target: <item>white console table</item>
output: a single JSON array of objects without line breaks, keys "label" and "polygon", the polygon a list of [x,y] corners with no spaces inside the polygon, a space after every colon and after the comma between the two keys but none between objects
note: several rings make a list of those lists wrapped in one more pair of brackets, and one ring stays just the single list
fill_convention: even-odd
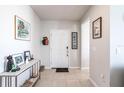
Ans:
[{"label": "white console table", "polygon": [[[30,80],[33,75],[35,70],[35,74],[38,76],[34,78],[32,78],[33,80],[32,84],[28,87],[34,86],[34,85],[40,77],[40,72],[39,72],[41,61],[39,60],[33,59],[35,60],[29,61],[29,63],[21,65],[20,68],[20,70],[15,72],[4,72],[0,73],[0,87],[3,87],[3,84],[2,84],[4,81],[4,87],[12,87],[13,86],[13,82],[14,83],[14,87],[18,87],[18,76],[24,72],[28,70],[30,70],[30,78],[29,78]],[[22,87],[24,86],[22,85],[21,85]],[[13,80],[14,77],[14,81]]]}]

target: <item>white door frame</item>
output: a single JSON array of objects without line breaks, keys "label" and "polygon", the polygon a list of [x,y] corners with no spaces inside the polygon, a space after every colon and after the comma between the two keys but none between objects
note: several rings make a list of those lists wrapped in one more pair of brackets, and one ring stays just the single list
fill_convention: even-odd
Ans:
[{"label": "white door frame", "polygon": [[[66,29],[62,29],[63,31],[67,31],[68,33],[68,44],[69,42],[68,47],[68,52],[69,50],[68,57],[68,68],[70,68],[70,54],[71,46],[70,45],[72,44],[69,43],[71,39],[70,36],[70,31]],[[51,52],[52,48],[51,46],[52,36],[52,31],[56,31],[60,29],[52,29],[54,30],[50,31],[50,41],[49,39],[50,43],[49,42],[50,46],[50,68],[52,68],[52,50]]]},{"label": "white door frame", "polygon": [[[90,19],[88,17],[81,25],[81,69],[90,69],[90,29],[91,31],[90,23]],[[89,28],[87,29],[89,30],[87,34],[88,34],[89,41],[88,39],[89,46],[88,44],[89,49],[88,52],[89,52],[88,57],[88,67],[86,66],[84,66],[83,62],[84,64],[84,61],[82,57],[83,56],[82,49],[82,31],[83,27],[82,29],[82,24],[86,24],[87,23]]]}]

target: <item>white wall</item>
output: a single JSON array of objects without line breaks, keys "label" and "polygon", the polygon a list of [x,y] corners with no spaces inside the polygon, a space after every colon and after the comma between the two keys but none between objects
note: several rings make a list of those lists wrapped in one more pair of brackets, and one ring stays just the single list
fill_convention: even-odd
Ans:
[{"label": "white wall", "polygon": [[110,37],[111,44],[110,42],[110,47],[111,51],[110,49],[111,67],[111,78],[110,76],[111,82],[110,80],[111,86],[117,87],[124,86],[124,82],[123,84],[124,80],[124,6],[111,6],[110,9],[110,34],[111,32]]},{"label": "white wall", "polygon": [[[47,36],[48,36],[49,40],[50,38],[50,31],[55,30],[68,30],[69,32],[70,39],[69,42],[70,40],[69,47],[71,48],[71,36],[71,32],[78,32],[79,37],[78,40],[79,38],[78,42],[79,40],[78,44],[79,44],[78,50],[73,50],[71,49],[70,52],[70,67],[80,67],[80,23],[76,21],[77,22],[73,21],[42,21],[42,25],[41,23],[42,29],[42,36],[40,37]],[[43,64],[47,67],[45,68],[48,68],[50,67],[50,44],[47,46],[45,46],[41,44],[41,48],[42,54],[41,53],[42,59]]]},{"label": "white wall", "polygon": [[[40,47],[41,49],[40,42],[41,25],[41,22],[39,18],[38,17],[29,6],[0,6],[0,21],[1,19],[0,24],[1,24],[0,31],[0,71],[1,73],[4,69],[4,57],[9,55],[10,54],[22,53],[26,50],[31,50],[31,52],[34,56],[36,58],[41,59],[41,54]],[[14,15],[16,15],[20,17],[25,20],[31,24],[31,41],[27,41],[15,40],[14,37]]]},{"label": "white wall", "polygon": [[[110,57],[109,48],[109,6],[103,6],[99,5],[101,6],[92,6],[83,17],[82,20],[82,24],[85,19],[89,18],[91,23],[90,22],[91,27],[90,34],[90,78],[99,86],[109,86],[109,80],[110,72],[109,67],[110,65],[109,60],[110,62],[109,57]],[[102,17],[102,38],[100,39],[92,39],[92,22],[99,17]]]},{"label": "white wall", "polygon": [[89,34],[90,30],[90,23],[89,19],[84,19],[86,20],[82,22],[84,23],[81,24],[81,66],[82,70],[84,68],[89,68],[89,50],[90,36],[90,32]]}]

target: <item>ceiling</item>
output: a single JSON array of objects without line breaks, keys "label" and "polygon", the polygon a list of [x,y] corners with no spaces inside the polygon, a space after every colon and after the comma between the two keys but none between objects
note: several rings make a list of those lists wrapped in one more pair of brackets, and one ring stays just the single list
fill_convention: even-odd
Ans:
[{"label": "ceiling", "polygon": [[80,20],[83,15],[87,10],[90,6],[88,5],[31,5],[32,8],[35,12],[40,18],[42,20],[66,20],[75,21]]}]

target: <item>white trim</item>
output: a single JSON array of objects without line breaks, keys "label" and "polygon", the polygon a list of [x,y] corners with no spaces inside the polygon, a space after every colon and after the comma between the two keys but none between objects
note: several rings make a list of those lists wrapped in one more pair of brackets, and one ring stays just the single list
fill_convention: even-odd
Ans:
[{"label": "white trim", "polygon": [[[68,67],[71,69],[77,69],[81,67],[79,67]],[[45,69],[51,69],[51,67],[45,67]]]},{"label": "white trim", "polygon": [[[71,69],[76,69],[81,67],[68,67]],[[45,69],[51,69],[51,67],[45,67]]]},{"label": "white trim", "polygon": [[50,44],[50,48],[49,46],[50,52],[50,65],[49,63],[51,69],[52,67],[52,49],[51,45],[52,39],[51,41],[52,37],[52,32],[50,30],[50,38],[49,36],[50,40],[49,38]]},{"label": "white trim", "polygon": [[76,69],[81,67],[68,67],[71,69]]},{"label": "white trim", "polygon": [[51,67],[45,67],[45,69],[51,69]]},{"label": "white trim", "polygon": [[81,67],[81,70],[89,69],[89,67]]},{"label": "white trim", "polygon": [[90,82],[92,83],[94,87],[98,87],[98,86],[94,80],[90,77],[89,78]]}]

